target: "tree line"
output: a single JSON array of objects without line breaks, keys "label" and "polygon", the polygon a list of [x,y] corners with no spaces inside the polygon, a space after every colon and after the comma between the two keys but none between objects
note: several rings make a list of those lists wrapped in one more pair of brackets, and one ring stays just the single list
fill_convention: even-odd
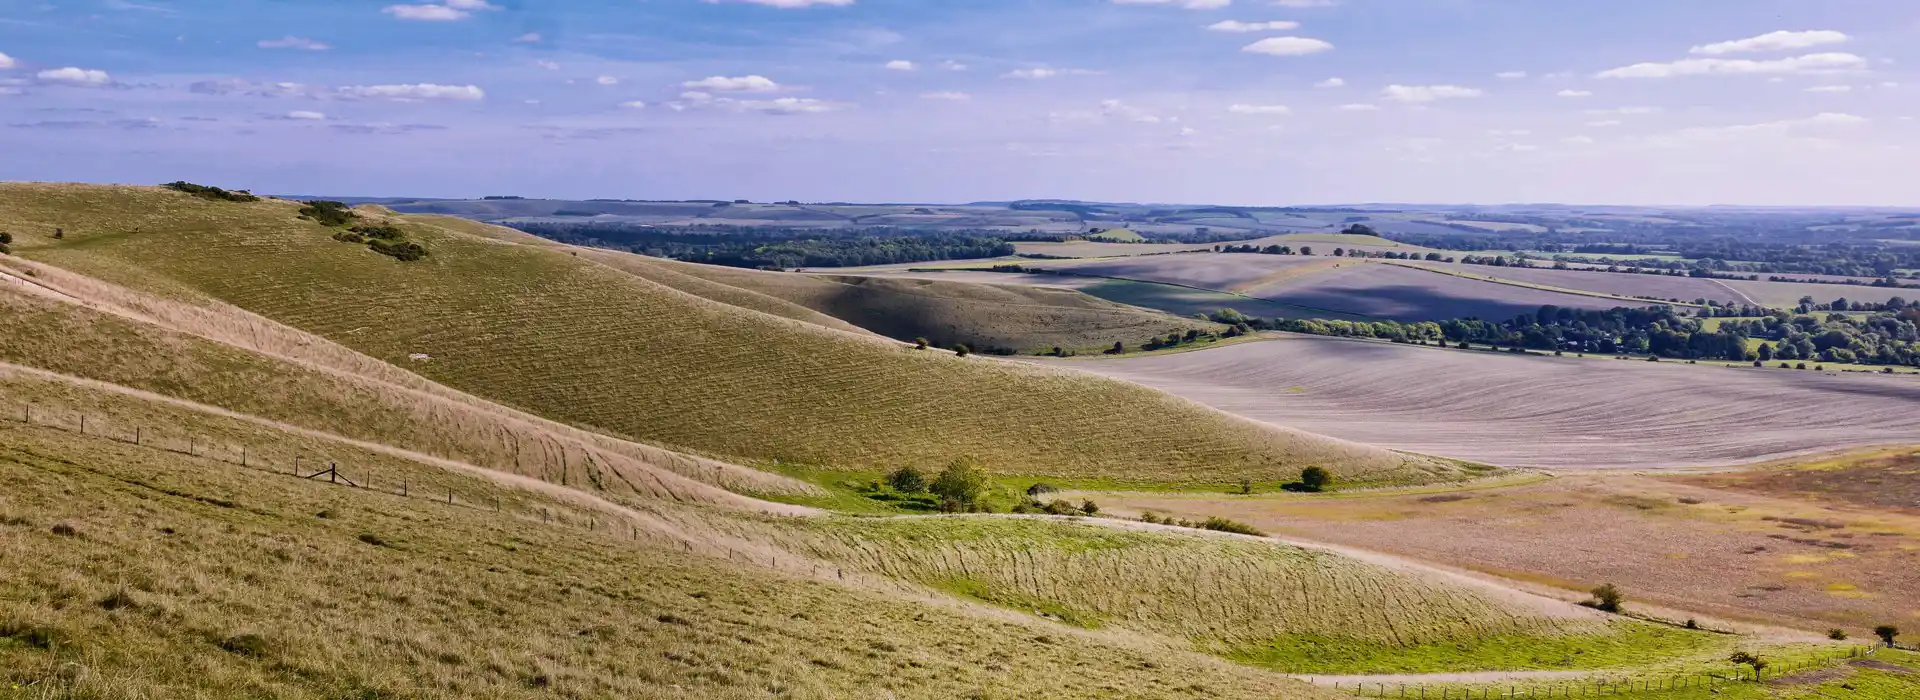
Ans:
[{"label": "tree line", "polygon": [[897,227],[876,227],[829,229],[764,226],[711,225],[667,227],[616,222],[519,222],[511,225],[520,230],[558,242],[612,249],[685,261],[745,268],[782,269],[801,267],[845,267],[1008,256],[1015,252],[1013,245],[986,228],[948,232],[928,232]]}]

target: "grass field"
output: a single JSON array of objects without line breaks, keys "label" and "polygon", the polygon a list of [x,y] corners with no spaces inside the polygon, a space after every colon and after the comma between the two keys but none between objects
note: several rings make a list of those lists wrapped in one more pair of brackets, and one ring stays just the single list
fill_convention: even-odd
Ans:
[{"label": "grass field", "polygon": [[[424,261],[405,265],[329,239],[324,228],[295,219],[293,203],[216,203],[158,189],[6,184],[0,188],[0,225],[20,234],[19,255],[203,305],[221,301],[412,371],[431,380],[572,425],[736,460],[776,460],[828,467],[942,466],[964,455],[1002,473],[1119,478],[1228,479],[1320,462],[1358,479],[1389,482],[1447,478],[1445,464],[1236,419],[1156,392],[1083,374],[906,349],[896,344],[706,299],[546,245],[522,245],[401,219],[433,253]],[[62,241],[48,236],[57,224],[68,232]]]},{"label": "grass field", "polygon": [[1156,387],[1239,415],[1372,444],[1504,466],[1594,469],[1733,465],[1804,452],[1868,444],[1912,443],[1920,417],[1907,408],[1920,401],[1920,383],[1909,376],[1867,376],[1568,357],[1522,356],[1327,338],[1293,337],[1168,358],[1143,358],[1075,364],[1084,369]]}]

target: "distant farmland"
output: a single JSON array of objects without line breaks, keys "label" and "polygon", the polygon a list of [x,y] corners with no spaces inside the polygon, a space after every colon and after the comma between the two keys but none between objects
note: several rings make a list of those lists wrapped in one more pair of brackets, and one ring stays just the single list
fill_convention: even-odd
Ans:
[{"label": "distant farmland", "polygon": [[1920,429],[1920,382],[1907,377],[1850,376],[1777,369],[1707,367],[1594,358],[1518,356],[1322,338],[1291,337],[1280,341],[1244,344],[1186,355],[1065,363],[1073,367],[1162,389],[1239,415],[1360,442],[1514,467],[1629,468],[1730,465],[1795,453],[1867,444],[1911,442]]}]

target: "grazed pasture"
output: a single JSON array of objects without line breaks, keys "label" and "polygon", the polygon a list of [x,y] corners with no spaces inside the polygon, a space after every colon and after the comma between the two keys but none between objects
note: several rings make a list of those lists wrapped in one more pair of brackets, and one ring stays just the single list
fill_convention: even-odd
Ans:
[{"label": "grazed pasture", "polygon": [[1649,468],[1740,464],[1795,453],[1860,445],[1908,443],[1920,432],[1920,383],[1909,376],[1845,375],[1773,369],[1705,367],[1588,357],[1521,356],[1326,338],[1291,337],[1169,357],[1064,362],[1066,366],[1145,384],[1247,417],[1362,442],[1504,466],[1574,468]]}]

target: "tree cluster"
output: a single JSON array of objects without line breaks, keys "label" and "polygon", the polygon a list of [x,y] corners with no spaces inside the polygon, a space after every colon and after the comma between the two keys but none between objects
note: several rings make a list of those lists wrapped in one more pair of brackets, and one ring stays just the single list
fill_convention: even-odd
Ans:
[{"label": "tree cluster", "polygon": [[877,227],[834,229],[715,225],[667,227],[621,223],[527,222],[512,225],[526,232],[563,243],[607,248],[698,263],[761,269],[786,269],[800,267],[844,267],[1011,256],[1016,249],[996,232],[986,229],[951,232],[932,232],[896,227]]},{"label": "tree cluster", "polygon": [[206,199],[245,203],[260,201],[259,197],[246,190],[238,190],[230,191],[218,187],[202,185],[183,181],[176,181],[161,186],[168,189],[193,195]]}]

